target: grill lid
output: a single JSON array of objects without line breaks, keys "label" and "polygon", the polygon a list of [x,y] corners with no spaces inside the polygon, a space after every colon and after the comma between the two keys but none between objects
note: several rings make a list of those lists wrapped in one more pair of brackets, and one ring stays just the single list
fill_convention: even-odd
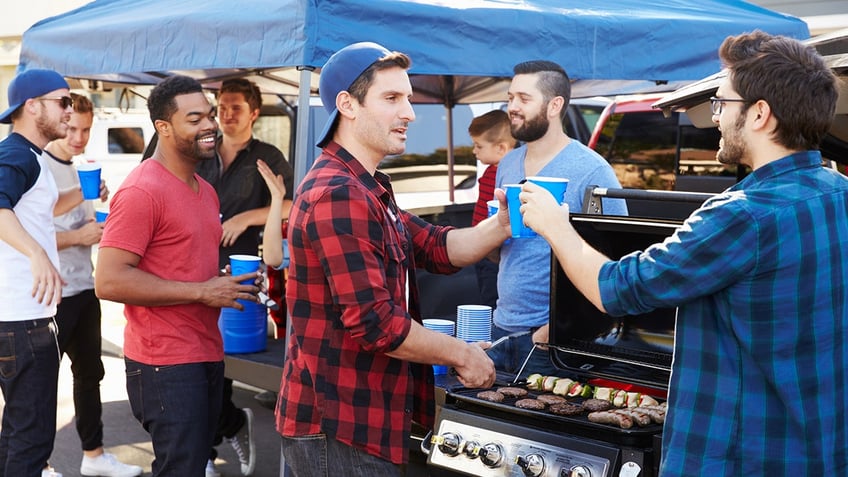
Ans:
[{"label": "grill lid", "polygon": [[[575,374],[627,383],[637,384],[665,390],[668,386],[673,350],[676,308],[657,309],[647,314],[615,318],[601,312],[582,295],[568,279],[554,256],[552,260],[549,347],[552,360],[557,367]],[[648,246],[662,241],[683,223],[678,220],[666,220],[625,217],[572,214],[571,221],[576,230],[587,242],[610,258],[617,259],[636,250],[644,250]]]}]

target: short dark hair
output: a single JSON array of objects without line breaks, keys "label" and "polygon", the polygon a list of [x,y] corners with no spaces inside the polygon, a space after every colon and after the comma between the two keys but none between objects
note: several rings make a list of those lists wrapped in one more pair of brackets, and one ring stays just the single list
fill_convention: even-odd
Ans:
[{"label": "short dark hair", "polygon": [[404,53],[394,51],[378,60],[372,64],[358,76],[347,90],[360,104],[363,104],[368,91],[373,83],[374,75],[376,71],[397,67],[407,70],[411,67],[411,59]]},{"label": "short dark hair", "polygon": [[224,93],[241,93],[250,107],[252,111],[260,109],[262,105],[262,99],[261,92],[258,86],[253,82],[243,78],[235,78],[223,81],[220,89],[218,93],[218,97]]},{"label": "short dark hair", "polygon": [[70,95],[73,100],[73,108],[76,113],[93,113],[93,104],[90,99],[83,95],[72,92],[71,91]]},{"label": "short dark hair", "polygon": [[492,143],[506,142],[511,144],[515,144],[515,139],[511,136],[509,115],[504,111],[499,109],[495,109],[479,116],[473,118],[468,128],[469,135],[473,138],[477,137]]},{"label": "short dark hair", "polygon": [[561,118],[564,120],[567,113],[567,107],[570,103],[571,91],[571,84],[570,79],[565,70],[559,64],[546,60],[533,60],[520,63],[514,66],[513,71],[515,75],[524,74],[538,74],[537,85],[541,91],[546,103],[551,101],[554,97],[559,96],[564,99],[564,103],[561,113]]},{"label": "short dark hair", "polygon": [[177,105],[174,97],[182,95],[203,92],[202,85],[195,79],[187,76],[175,75],[167,78],[162,81],[153,88],[148,98],[147,103],[151,119],[154,123],[158,120],[170,121],[172,116],[177,110]]},{"label": "short dark hair", "polygon": [[778,122],[773,135],[776,142],[789,150],[804,150],[817,149],[833,122],[838,95],[837,80],[823,59],[812,46],[807,46],[797,40],[783,36],[773,36],[758,30],[750,33],[727,37],[719,48],[719,55],[723,64],[729,71],[729,79],[734,90],[747,102],[743,104],[743,112],[756,102],[763,99],[768,105]]}]

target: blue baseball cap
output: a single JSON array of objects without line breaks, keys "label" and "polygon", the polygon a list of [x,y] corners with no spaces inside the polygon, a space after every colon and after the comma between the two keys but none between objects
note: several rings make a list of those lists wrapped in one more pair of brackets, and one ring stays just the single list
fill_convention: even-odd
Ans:
[{"label": "blue baseball cap", "polygon": [[28,100],[42,96],[52,91],[59,89],[70,89],[66,80],[58,73],[52,70],[44,69],[31,69],[18,74],[10,83],[8,89],[8,98],[9,108],[0,115],[0,123],[7,124],[11,123],[11,115]]},{"label": "blue baseball cap", "polygon": [[346,91],[366,69],[378,60],[390,54],[389,50],[379,44],[371,42],[360,42],[346,46],[332,55],[321,69],[319,81],[319,92],[325,110],[330,114],[326,124],[318,138],[317,147],[324,147],[332,137],[338,115],[335,103],[337,95],[342,91]]}]

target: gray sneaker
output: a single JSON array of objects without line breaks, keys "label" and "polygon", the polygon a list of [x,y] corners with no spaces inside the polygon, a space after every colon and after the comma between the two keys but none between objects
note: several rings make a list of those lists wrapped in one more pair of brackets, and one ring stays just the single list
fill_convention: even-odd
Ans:
[{"label": "gray sneaker", "polygon": [[241,473],[245,476],[250,476],[254,472],[255,466],[255,444],[253,434],[253,424],[254,416],[252,410],[248,408],[241,409],[245,414],[245,423],[239,431],[231,438],[227,438],[227,440],[233,448],[238,456],[241,469]]}]

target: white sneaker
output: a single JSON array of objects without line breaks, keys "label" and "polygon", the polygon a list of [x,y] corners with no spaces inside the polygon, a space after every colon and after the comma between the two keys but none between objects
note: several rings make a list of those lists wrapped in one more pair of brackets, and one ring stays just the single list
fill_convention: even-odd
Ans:
[{"label": "white sneaker", "polygon": [[46,467],[48,468],[43,469],[41,476],[42,477],[63,477],[61,473],[57,472],[51,467]]},{"label": "white sneaker", "polygon": [[211,459],[207,461],[207,463],[205,471],[205,477],[221,477],[221,473],[217,471],[217,470],[214,463]]},{"label": "white sneaker", "polygon": [[114,454],[104,452],[103,454],[93,458],[84,455],[82,461],[80,469],[80,475],[88,477],[96,476],[103,477],[136,477],[142,474],[143,470],[140,466],[125,464],[119,461]]},{"label": "white sneaker", "polygon": [[245,414],[246,422],[234,437],[227,439],[237,454],[240,462],[241,473],[246,476],[251,476],[255,468],[255,444],[253,436],[253,420],[254,418],[252,410],[248,408],[241,409]]}]

